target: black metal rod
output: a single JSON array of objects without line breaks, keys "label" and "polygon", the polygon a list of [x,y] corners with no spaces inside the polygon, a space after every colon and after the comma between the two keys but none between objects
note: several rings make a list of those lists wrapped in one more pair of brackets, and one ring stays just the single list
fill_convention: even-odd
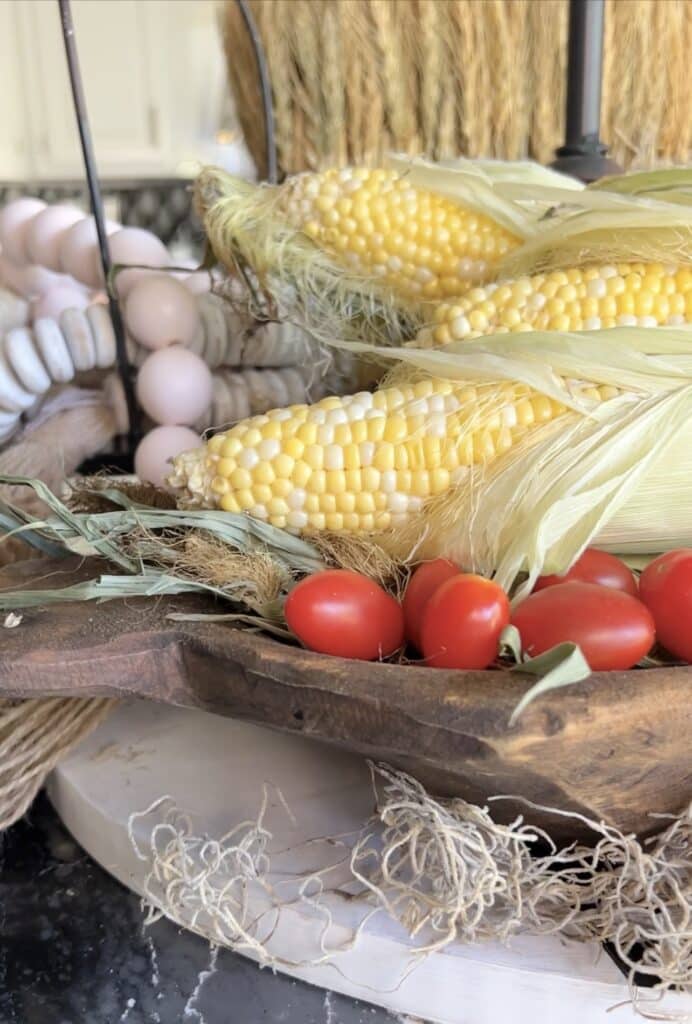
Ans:
[{"label": "black metal rod", "polygon": [[603,65],[604,0],[571,0],[569,11],[568,73],[566,113],[566,145],[578,145],[586,138],[598,139],[600,134],[601,96]]},{"label": "black metal rod", "polygon": [[110,313],[115,335],[118,372],[122,380],[128,410],[130,447],[133,452],[140,436],[140,415],[134,388],[132,375],[127,353],[124,327],[118,301],[110,277],[112,267],[107,239],[102,199],[79,63],[70,0],[58,0],[69,75],[92,212],[97,231],[100,259],[106,285]]},{"label": "black metal rod", "polygon": [[603,65],[604,22],[605,18],[604,0],[570,0],[565,143],[557,152],[553,167],[588,183],[604,176],[620,173],[622,169],[607,156],[608,148],[600,139],[601,96]]},{"label": "black metal rod", "polygon": [[252,43],[259,76],[265,129],[265,142],[267,157],[267,180],[272,184],[276,184],[278,179],[278,166],[272,98],[271,82],[265,52],[257,26],[246,0],[236,0]]}]

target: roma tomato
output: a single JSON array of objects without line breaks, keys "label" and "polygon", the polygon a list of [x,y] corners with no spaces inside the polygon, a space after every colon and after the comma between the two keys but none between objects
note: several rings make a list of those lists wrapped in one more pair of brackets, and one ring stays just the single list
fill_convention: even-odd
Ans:
[{"label": "roma tomato", "polygon": [[510,609],[506,594],[496,583],[476,575],[459,573],[438,587],[429,599],[423,613],[421,636],[422,652],[428,665],[433,667],[463,669],[484,669],[497,658],[500,634],[509,621]]},{"label": "roma tomato", "polygon": [[578,644],[593,671],[624,670],[632,667],[648,653],[656,638],[653,618],[643,603],[630,595],[618,590],[579,581],[571,581],[560,586],[532,594],[513,611],[512,622],[521,634],[523,649],[531,656],[538,655],[560,643],[570,641]]},{"label": "roma tomato", "polygon": [[417,649],[421,650],[421,633],[423,613],[428,601],[432,595],[442,584],[452,577],[460,574],[460,569],[448,559],[438,558],[422,564],[415,570],[406,588],[403,600],[403,607],[406,637]]},{"label": "roma tomato", "polygon": [[664,554],[652,561],[643,571],[640,578],[640,597],[652,613],[656,626],[657,638],[662,647],[675,657],[692,663],[692,549],[679,549]]},{"label": "roma tomato", "polygon": [[570,581],[581,581],[621,590],[636,597],[638,590],[636,580],[630,569],[614,555],[595,549],[586,549],[565,575],[548,575],[539,577],[534,587],[534,592]]},{"label": "roma tomato", "polygon": [[390,655],[404,643],[404,622],[402,609],[398,602],[367,576],[347,570],[326,570],[304,578],[290,591],[285,604],[284,613],[288,626],[305,647],[322,653],[359,660],[373,660]]}]

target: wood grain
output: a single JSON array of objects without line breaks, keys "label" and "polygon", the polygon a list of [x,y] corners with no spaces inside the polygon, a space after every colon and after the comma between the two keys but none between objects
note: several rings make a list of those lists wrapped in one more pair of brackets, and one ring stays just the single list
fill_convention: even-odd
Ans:
[{"label": "wood grain", "polygon": [[[462,672],[347,661],[315,654],[221,622],[171,622],[169,612],[215,610],[207,599],[183,597],[61,605],[24,611],[20,627],[0,630],[0,696],[91,695],[133,696],[180,706],[188,706],[310,736],[406,769],[435,792],[481,802],[494,795],[507,794],[598,818],[625,830],[646,834],[661,826],[649,814],[678,811],[692,799],[691,668],[680,667],[596,674],[584,682],[553,693],[531,705],[511,729],[508,716],[532,680],[502,672]],[[85,575],[85,569],[71,563],[42,561],[12,565],[0,574],[0,589],[66,585]],[[493,815],[506,820],[519,811],[560,838],[586,835],[579,824],[504,801],[494,804]]]}]

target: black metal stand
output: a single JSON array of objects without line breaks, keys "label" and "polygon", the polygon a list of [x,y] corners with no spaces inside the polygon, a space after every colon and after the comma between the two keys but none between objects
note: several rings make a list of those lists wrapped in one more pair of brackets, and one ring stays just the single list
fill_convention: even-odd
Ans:
[{"label": "black metal stand", "polygon": [[101,264],[107,289],[110,313],[115,335],[118,371],[123,384],[129,417],[129,451],[133,453],[140,436],[140,415],[133,384],[132,374],[127,355],[124,327],[117,298],[110,282],[111,261],[108,247],[103,206],[77,52],[70,0],[58,0],[66,56],[91,206],[97,232]]},{"label": "black metal stand", "polygon": [[604,0],[570,0],[569,17],[569,39],[565,145],[556,151],[557,158],[551,166],[560,171],[586,182],[590,182],[607,175],[621,173],[622,168],[607,156],[607,147],[600,139],[601,89],[603,62]]}]

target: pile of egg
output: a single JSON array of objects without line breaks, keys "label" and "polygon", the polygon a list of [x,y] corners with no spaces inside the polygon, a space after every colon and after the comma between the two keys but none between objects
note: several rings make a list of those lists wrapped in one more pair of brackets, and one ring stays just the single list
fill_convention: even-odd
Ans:
[{"label": "pile of egg", "polygon": [[[261,331],[248,330],[227,302],[209,292],[210,274],[171,272],[171,257],[162,242],[148,231],[107,222],[108,245],[113,266],[134,266],[116,274],[116,287],[127,331],[128,357],[137,370],[136,393],[140,406],[154,426],[141,441],[135,454],[135,469],[140,478],[161,484],[169,471],[170,458],[201,443],[200,432],[212,424],[233,421],[277,405],[304,401],[310,384],[307,339],[285,325],[266,324]],[[0,282],[28,300],[30,326],[9,329],[0,348],[0,444],[15,432],[20,420],[53,385],[68,383],[77,373],[112,368],[116,362],[115,337],[108,309],[94,219],[67,205],[49,206],[35,198],[20,198],[0,209]],[[119,428],[124,432],[128,427],[120,380],[114,375],[105,387],[119,413]],[[337,388],[333,373],[325,386]]]}]

